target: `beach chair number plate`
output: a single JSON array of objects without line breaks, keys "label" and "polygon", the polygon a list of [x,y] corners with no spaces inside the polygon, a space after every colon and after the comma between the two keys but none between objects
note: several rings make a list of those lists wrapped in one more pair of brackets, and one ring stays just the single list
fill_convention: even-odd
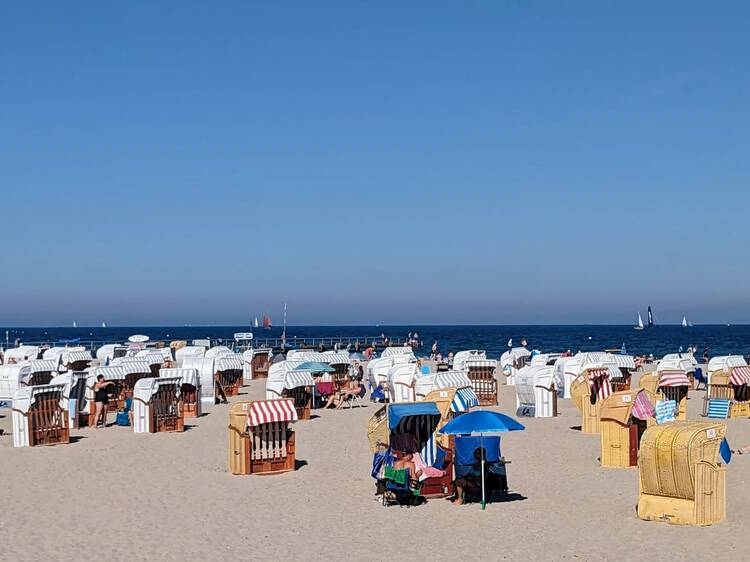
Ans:
[{"label": "beach chair number plate", "polygon": [[712,428],[711,429],[707,429],[706,432],[707,438],[712,439],[716,437],[716,430]]},{"label": "beach chair number plate", "polygon": [[448,396],[448,395],[447,391],[440,391],[439,396],[442,398],[447,398]]},{"label": "beach chair number plate", "polygon": [[632,401],[632,397],[629,395],[623,395],[622,397],[621,395],[621,400],[623,403],[627,403]]}]

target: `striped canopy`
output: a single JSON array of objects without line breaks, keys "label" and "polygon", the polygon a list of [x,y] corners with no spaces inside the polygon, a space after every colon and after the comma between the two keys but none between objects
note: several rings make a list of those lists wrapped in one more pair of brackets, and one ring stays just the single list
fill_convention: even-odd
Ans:
[{"label": "striped canopy", "polygon": [[459,413],[467,411],[471,408],[479,406],[479,400],[473,389],[469,386],[464,388],[459,388],[456,393],[451,403],[450,408],[451,412]]},{"label": "striped canopy", "polygon": [[63,354],[63,359],[66,364],[71,363],[82,361],[91,361],[92,359],[90,352],[86,351],[71,351]]},{"label": "striped canopy", "polygon": [[94,377],[103,376],[105,380],[111,381],[116,380],[123,380],[127,374],[123,366],[120,365],[116,366],[106,366],[96,367],[93,371]]},{"label": "striped canopy", "polygon": [[658,387],[669,387],[690,386],[690,382],[686,372],[681,370],[666,370],[660,372]]},{"label": "striped canopy", "polygon": [[750,366],[740,366],[732,368],[730,379],[730,383],[733,385],[740,386],[750,384]]},{"label": "striped canopy", "polygon": [[124,370],[125,374],[150,374],[150,369],[149,364],[144,361],[133,359],[131,358],[126,361],[122,361],[116,365],[120,367]]},{"label": "striped canopy", "polygon": [[220,371],[220,372],[232,370],[242,370],[243,366],[242,360],[240,356],[236,355],[224,355],[216,358],[216,371]]},{"label": "striped canopy", "polygon": [[29,366],[31,370],[31,373],[50,372],[50,373],[56,371],[57,367],[57,360],[29,360]]},{"label": "striped canopy", "polygon": [[279,400],[270,400],[254,402],[252,403],[248,412],[248,423],[251,428],[259,425],[277,422],[294,422],[298,420],[297,412],[294,406],[294,401],[290,399],[283,399]]}]

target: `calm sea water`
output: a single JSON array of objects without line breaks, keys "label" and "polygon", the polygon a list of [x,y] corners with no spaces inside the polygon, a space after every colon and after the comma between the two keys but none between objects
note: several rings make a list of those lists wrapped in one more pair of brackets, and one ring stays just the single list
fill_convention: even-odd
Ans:
[{"label": "calm sea water", "polygon": [[[368,339],[378,337],[382,333],[389,337],[406,337],[409,332],[417,331],[428,352],[433,341],[437,341],[440,351],[444,353],[466,349],[484,349],[493,357],[498,357],[506,348],[508,340],[512,337],[514,345],[519,345],[522,338],[526,338],[530,347],[544,352],[575,351],[593,351],[619,347],[624,343],[628,353],[663,355],[692,345],[698,348],[699,356],[706,347],[711,355],[750,353],[750,325],[704,325],[685,328],[678,326],[659,326],[639,332],[628,326],[583,325],[567,326],[416,326],[291,326],[287,328],[287,341],[292,341],[295,336],[301,338],[347,336]],[[24,342],[55,342],[62,339],[80,338],[83,345],[90,341],[122,342],[133,334],[146,334],[154,340],[209,338],[231,341],[234,333],[251,330],[246,326],[209,327],[205,326],[177,327],[45,328],[0,328],[0,342],[5,343],[6,329],[11,346],[17,338]],[[270,330],[254,329],[256,338],[281,336],[281,329],[275,327]]]}]

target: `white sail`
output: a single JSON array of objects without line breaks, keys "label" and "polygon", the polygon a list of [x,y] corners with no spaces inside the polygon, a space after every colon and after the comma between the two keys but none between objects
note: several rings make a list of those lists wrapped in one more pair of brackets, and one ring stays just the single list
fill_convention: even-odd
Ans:
[{"label": "white sail", "polygon": [[683,316],[682,323],[682,327],[688,327],[688,323],[686,317],[687,316]]},{"label": "white sail", "polygon": [[73,324],[73,328],[77,328],[78,326],[77,327],[77,322],[74,321]]},{"label": "white sail", "polygon": [[259,322],[257,316],[254,318],[253,327],[257,328],[258,326],[259,328]]},{"label": "white sail", "polygon": [[106,328],[107,327],[105,322],[102,322],[101,326],[102,328]]},{"label": "white sail", "polygon": [[641,313],[638,313],[638,317],[637,324],[634,328],[635,330],[639,330],[639,331],[644,329],[644,326],[642,318],[640,314]]}]

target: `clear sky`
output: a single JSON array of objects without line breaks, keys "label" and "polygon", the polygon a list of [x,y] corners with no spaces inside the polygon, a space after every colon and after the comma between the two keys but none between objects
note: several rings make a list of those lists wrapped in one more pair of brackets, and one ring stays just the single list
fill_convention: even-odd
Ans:
[{"label": "clear sky", "polygon": [[750,9],[745,2],[665,2],[649,3],[486,1],[190,2],[0,2],[0,261],[0,325],[97,324],[243,323],[266,310],[277,319],[286,300],[292,324],[634,322],[637,311],[653,305],[662,323],[677,322],[685,312],[693,322],[750,322],[750,32]]}]

